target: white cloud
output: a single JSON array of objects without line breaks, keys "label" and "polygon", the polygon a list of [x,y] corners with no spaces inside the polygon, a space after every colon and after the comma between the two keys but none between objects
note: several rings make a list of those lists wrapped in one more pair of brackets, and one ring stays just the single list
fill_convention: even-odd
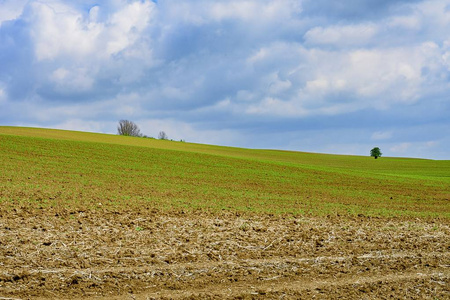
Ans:
[{"label": "white cloud", "polygon": [[442,56],[442,58],[444,62],[444,63],[448,70],[450,70],[450,50],[445,52],[444,52]]},{"label": "white cloud", "polygon": [[426,158],[430,152],[435,151],[441,146],[441,141],[433,140],[428,141],[412,142],[405,142],[392,145],[389,149],[393,155],[398,156],[418,157],[422,157]]},{"label": "white cloud", "polygon": [[[444,27],[450,25],[450,15],[449,4],[450,4],[448,0],[430,0],[426,1],[423,1],[418,4],[416,8],[423,16],[423,19],[428,21],[428,23],[434,26],[439,27]],[[446,32],[438,32],[441,34],[446,35]]]},{"label": "white cloud", "polygon": [[315,27],[309,30],[304,36],[307,45],[332,45],[340,47],[357,46],[361,46],[373,41],[374,36],[377,34],[378,30],[377,25],[370,23],[366,24],[348,25],[341,26],[319,27]]},{"label": "white cloud", "polygon": [[93,6],[89,11],[89,22],[92,23],[97,23],[98,19],[99,12],[100,10],[100,8],[97,4],[96,6]]},{"label": "white cloud", "polygon": [[422,21],[419,16],[415,15],[408,15],[406,16],[395,16],[390,18],[387,23],[388,27],[392,27],[394,28],[398,27],[413,30],[418,30],[420,29],[422,25]]},{"label": "white cloud", "polygon": [[403,154],[405,153],[411,148],[412,144],[413,143],[405,142],[403,143],[397,144],[393,146],[389,149],[390,151],[396,154]]},{"label": "white cloud", "polygon": [[115,12],[104,22],[97,22],[99,12],[104,8],[96,6],[90,9],[88,17],[74,8],[61,2],[34,2],[30,3],[31,10],[29,17],[32,23],[32,36],[35,42],[36,56],[38,60],[51,60],[59,57],[75,59],[87,59],[93,62],[92,56],[96,59],[107,59],[112,55],[124,50],[136,43],[143,31],[148,25],[153,14],[154,4],[149,1],[133,2],[126,5],[120,10]]},{"label": "white cloud", "polygon": [[220,130],[213,130],[202,128],[198,128],[186,122],[183,122],[171,119],[152,119],[150,120],[136,121],[136,123],[140,128],[142,133],[148,136],[157,137],[160,131],[164,131],[168,135],[169,139],[178,140],[182,139],[188,142],[199,143],[205,143],[219,145],[230,145],[235,144],[238,140],[244,138],[238,132],[226,129]]},{"label": "white cloud", "polygon": [[142,97],[137,93],[133,92],[131,93],[127,93],[119,94],[113,99],[108,100],[101,103],[102,106],[105,111],[111,113],[111,114],[120,118],[137,118],[141,116],[144,111],[142,108]]},{"label": "white cloud", "polygon": [[307,81],[305,89],[310,92],[315,93],[320,93],[323,91],[325,91],[326,92],[329,88],[330,87],[329,82],[327,79],[323,78],[315,78],[317,79]]},{"label": "white cloud", "polygon": [[[368,50],[362,49],[347,51],[322,50],[313,48],[309,50],[298,44],[290,44],[277,43],[258,50],[249,56],[246,63],[256,69],[260,69],[265,65],[271,66],[270,62],[277,59],[282,62],[275,66],[283,71],[283,78],[277,78],[279,73],[272,73],[265,79],[261,79],[261,84],[267,85],[270,81],[274,89],[269,88],[267,97],[261,97],[260,103],[253,102],[247,111],[252,114],[270,114],[282,116],[326,115],[350,112],[370,108],[382,109],[386,110],[395,105],[415,103],[423,96],[424,91],[423,86],[428,86],[429,80],[423,77],[423,71],[425,67],[434,72],[439,69],[439,62],[435,61],[440,54],[439,47],[432,43],[424,43],[414,47],[377,48]],[[282,70],[285,64],[290,68]],[[289,94],[279,94],[288,90]]]},{"label": "white cloud", "polygon": [[43,123],[48,123],[52,122],[59,125],[64,124],[70,120],[82,120],[100,122],[104,122],[106,117],[107,120],[117,120],[125,118],[134,119],[141,118],[144,112],[141,106],[142,100],[141,96],[136,93],[125,93],[117,95],[113,98],[95,101],[75,102],[46,102],[41,99],[35,99],[27,103],[21,111],[22,115],[27,116],[28,119]]},{"label": "white cloud", "polygon": [[[437,72],[440,67],[436,60],[439,55],[439,49],[430,44],[424,44],[412,47],[385,49],[357,50],[346,52],[317,52],[313,54],[316,58],[311,60],[315,65],[309,67],[313,70],[311,74],[312,80],[307,81],[305,91],[312,93],[315,89],[321,95],[342,90],[358,95],[357,102],[366,101],[366,107],[388,108],[396,103],[413,103],[423,96],[424,90],[422,86],[429,80],[423,77],[422,71],[426,68],[431,71]],[[378,100],[373,101],[374,97]]]},{"label": "white cloud", "polygon": [[255,93],[252,92],[248,90],[238,90],[236,94],[236,100],[239,102],[250,102],[254,100],[256,96]]},{"label": "white cloud", "polygon": [[379,132],[374,132],[371,137],[371,140],[386,140],[392,138],[393,134],[392,131],[377,131]]},{"label": "white cloud", "polygon": [[300,103],[293,101],[284,101],[277,98],[267,97],[257,104],[252,104],[247,107],[245,111],[247,114],[254,115],[269,115],[281,117],[291,117],[306,116],[311,115],[311,111],[304,108]]},{"label": "white cloud", "polygon": [[130,3],[121,10],[117,12],[113,15],[108,23],[109,23],[107,35],[108,35],[107,41],[106,50],[109,55],[117,53],[125,49],[136,42],[144,29],[149,25],[154,7],[153,3],[149,1],[143,2],[134,2]]},{"label": "white cloud", "polygon": [[276,95],[285,91],[289,90],[292,86],[292,84],[290,80],[286,79],[285,80],[281,78],[280,77],[278,73],[273,73],[269,75],[267,79],[269,88],[268,87],[268,92],[273,95]]},{"label": "white cloud", "polygon": [[4,89],[0,87],[0,104],[6,103],[7,99],[7,97],[6,93]]},{"label": "white cloud", "polygon": [[0,26],[2,22],[15,19],[21,15],[24,8],[28,0],[0,0],[0,7],[1,5],[0,14]]},{"label": "white cloud", "polygon": [[65,93],[73,91],[77,91],[77,92],[89,90],[94,85],[94,79],[90,76],[89,71],[85,68],[80,68],[72,70],[68,70],[64,68],[59,68],[52,72],[50,76],[50,80],[56,84],[56,90],[60,92]]},{"label": "white cloud", "polygon": [[416,100],[418,96],[418,89],[421,83],[421,72],[424,62],[417,49],[403,49],[376,50],[359,50],[351,52],[349,56],[350,65],[346,75],[349,76],[357,92],[360,96],[367,97],[382,96],[384,92],[389,92],[391,99],[381,100],[382,102],[389,101],[400,101],[411,102]]},{"label": "white cloud", "polygon": [[248,22],[252,24],[263,24],[273,22],[278,22],[281,20],[291,19],[295,15],[301,12],[301,6],[298,0],[280,0],[276,1],[264,0],[246,0],[242,1],[236,0],[225,0],[213,1],[205,0],[203,1],[191,1],[187,2],[181,1],[174,3],[159,2],[158,4],[161,6],[166,18],[174,22],[180,22],[201,25],[211,22],[233,21],[234,20]]},{"label": "white cloud", "polygon": [[[62,55],[72,56],[72,58],[81,58],[94,52],[96,41],[101,31],[101,27],[94,24],[84,24],[82,15],[70,7],[62,4],[55,5],[38,2],[34,2],[31,4],[32,34],[35,44],[36,56],[38,60],[50,60]],[[83,25],[87,25],[85,29]]]},{"label": "white cloud", "polygon": [[425,143],[425,147],[429,148],[433,148],[439,146],[440,142],[439,144],[439,141],[429,141]]},{"label": "white cloud", "polygon": [[74,119],[69,119],[64,121],[60,123],[55,124],[52,128],[67,130],[71,130],[89,132],[109,133],[111,134],[116,132],[112,132],[111,128],[116,128],[113,126],[117,124],[95,121],[89,121],[82,119],[76,118],[72,118]]},{"label": "white cloud", "polygon": [[[226,1],[212,4],[208,9],[213,19],[220,21],[226,19],[231,19],[235,18],[244,20],[259,21],[264,20],[265,22],[269,20],[274,20],[282,18],[289,18],[294,13],[300,12],[301,8],[298,1],[284,0],[277,1]],[[255,12],[259,12],[256,15]]]}]

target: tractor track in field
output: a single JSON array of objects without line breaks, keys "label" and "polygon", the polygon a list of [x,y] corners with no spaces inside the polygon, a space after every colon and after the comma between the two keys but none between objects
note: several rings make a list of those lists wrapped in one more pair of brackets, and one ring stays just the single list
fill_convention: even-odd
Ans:
[{"label": "tractor track in field", "polygon": [[[270,299],[327,298],[333,299],[338,298],[377,298],[383,295],[388,295],[407,298],[426,298],[427,288],[420,290],[416,287],[421,287],[428,282],[435,282],[442,286],[449,283],[449,275],[437,272],[423,273],[411,272],[401,274],[393,273],[382,276],[368,276],[360,277],[356,279],[352,276],[337,279],[323,280],[288,278],[280,280],[275,279],[265,282],[253,281],[246,281],[233,285],[227,284],[218,284],[204,288],[188,288],[180,291],[166,290],[150,293],[144,293],[133,296],[129,295],[130,299],[175,299],[198,298],[222,299],[226,298],[243,299],[241,298],[264,299],[272,298]],[[448,290],[442,293],[443,296],[448,296]],[[123,296],[115,298],[116,299],[124,298]],[[400,288],[397,287],[401,285],[405,285]]]},{"label": "tractor track in field", "polygon": [[390,298],[442,299],[450,297],[450,225],[448,220],[392,219],[360,217],[341,217],[274,216],[266,214],[244,214],[226,212],[210,213],[205,212],[161,211],[149,209],[118,211],[103,209],[87,211],[77,210],[0,209],[0,299],[83,299],[88,298],[111,299],[267,299],[328,298]]}]

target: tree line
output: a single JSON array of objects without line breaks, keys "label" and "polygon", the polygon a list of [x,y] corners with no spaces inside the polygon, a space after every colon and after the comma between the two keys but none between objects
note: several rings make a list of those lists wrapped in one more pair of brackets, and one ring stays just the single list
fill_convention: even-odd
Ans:
[{"label": "tree line", "polygon": [[[152,138],[141,133],[140,129],[139,129],[138,125],[131,121],[127,120],[120,120],[117,128],[117,132],[119,135],[136,137],[151,138]],[[163,140],[169,140],[168,136],[164,131],[160,131],[158,135],[158,139]],[[180,141],[184,142],[184,139]]]}]

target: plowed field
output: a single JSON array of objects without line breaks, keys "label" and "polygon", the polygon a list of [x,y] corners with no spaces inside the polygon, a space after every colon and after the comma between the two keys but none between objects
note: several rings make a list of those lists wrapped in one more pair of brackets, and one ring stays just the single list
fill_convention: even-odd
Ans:
[{"label": "plowed field", "polygon": [[369,218],[301,217],[241,214],[237,213],[164,212],[143,208],[139,210],[117,212],[99,209],[95,211],[39,210],[29,211],[25,208],[1,212],[0,231],[0,296],[7,298],[35,299],[39,298],[80,299],[88,297],[98,297],[106,299],[208,299],[235,298],[240,299],[351,298],[355,299],[384,298],[448,299],[450,295],[450,230],[448,222]]}]

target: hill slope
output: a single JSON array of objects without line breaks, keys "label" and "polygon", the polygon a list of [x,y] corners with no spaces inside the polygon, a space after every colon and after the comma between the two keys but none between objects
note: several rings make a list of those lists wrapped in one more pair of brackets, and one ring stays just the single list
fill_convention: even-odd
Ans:
[{"label": "hill slope", "polygon": [[90,133],[56,130],[13,127],[0,127],[0,166],[2,170],[0,199],[4,201],[22,201],[38,205],[111,205],[115,206],[144,205],[182,209],[205,208],[215,210],[231,210],[278,213],[311,214],[359,214],[379,216],[449,217],[450,161],[438,161],[418,159],[383,158],[378,160],[368,157],[318,154],[286,151],[244,149]]}]

